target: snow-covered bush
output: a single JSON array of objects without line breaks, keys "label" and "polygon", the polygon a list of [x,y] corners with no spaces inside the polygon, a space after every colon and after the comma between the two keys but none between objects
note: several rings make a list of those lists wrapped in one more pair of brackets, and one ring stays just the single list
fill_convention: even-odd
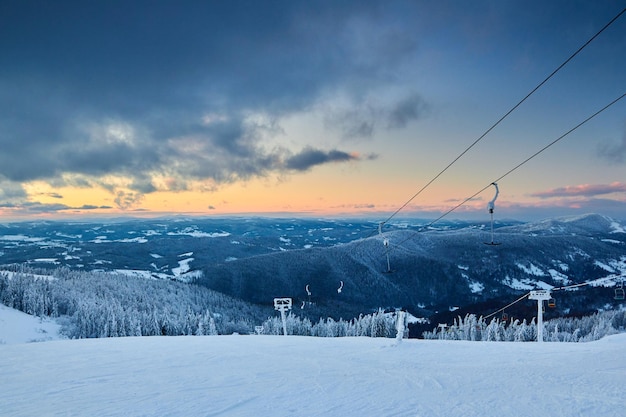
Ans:
[{"label": "snow-covered bush", "polygon": [[[357,336],[380,337],[396,337],[396,316],[392,313],[386,313],[382,310],[370,315],[360,315],[358,318],[348,321],[341,319],[337,321],[332,318],[321,319],[313,325],[310,320],[306,318],[301,318],[290,312],[287,316],[287,334],[292,335],[301,335],[323,337],[342,337]],[[279,317],[274,316],[267,319],[263,324],[263,334],[269,334],[278,335],[282,334],[282,323]]]},{"label": "snow-covered bush", "polygon": [[[535,341],[537,337],[537,328],[534,318],[529,325],[525,320],[521,323],[517,320],[506,325],[503,321],[494,318],[487,324],[483,317],[478,318],[472,314],[468,314],[463,318],[459,316],[451,326],[447,326],[445,330],[437,329],[423,333],[424,339],[462,340],[507,341]],[[583,342],[597,340],[605,336],[626,331],[626,311],[615,311],[611,310],[580,318],[558,318],[544,322],[544,340],[548,341],[573,342]]]}]

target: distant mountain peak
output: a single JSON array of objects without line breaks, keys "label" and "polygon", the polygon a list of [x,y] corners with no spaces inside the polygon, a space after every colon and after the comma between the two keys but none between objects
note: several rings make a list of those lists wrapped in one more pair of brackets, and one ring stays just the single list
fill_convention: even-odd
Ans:
[{"label": "distant mountain peak", "polygon": [[594,213],[580,215],[557,217],[534,222],[527,223],[519,226],[520,231],[539,233],[548,233],[552,234],[569,233],[598,233],[596,232],[610,233],[616,230],[624,230],[624,227],[617,221],[607,216]]}]

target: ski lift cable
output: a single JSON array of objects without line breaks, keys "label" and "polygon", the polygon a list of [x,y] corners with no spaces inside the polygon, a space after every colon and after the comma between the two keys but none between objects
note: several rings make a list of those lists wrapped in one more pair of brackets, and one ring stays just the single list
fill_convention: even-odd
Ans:
[{"label": "ski lift cable", "polygon": [[[489,129],[445,168],[431,180],[383,222],[379,222],[378,229],[378,233],[382,235],[382,226],[387,223],[410,203],[415,198],[459,159],[470,149],[516,108],[540,87],[592,41],[609,26],[623,14],[626,12],[625,8],[591,38],[541,83],[495,124]],[[417,230],[418,233],[428,228],[464,205],[469,201],[488,189],[492,184],[498,182],[518,169],[586,123],[613,105],[626,96],[626,92],[587,118],[559,137],[539,150],[535,153],[477,192],[424,226]],[[408,238],[398,243],[393,245],[396,249],[414,236],[409,236]],[[375,234],[377,230],[373,230],[367,238],[360,242],[364,242]],[[386,253],[387,257],[392,248],[389,244]]]},{"label": "ski lift cable", "polygon": [[464,150],[436,175],[419,190],[389,216],[386,220],[381,223],[385,224],[393,218],[435,181],[468,152],[505,119],[531,96],[548,81],[593,41],[622,15],[626,12],[626,8],[624,8],[603,27],[588,40],[562,63],[549,75],[535,87],[523,98],[509,110],[471,144]]},{"label": "ski lift cable", "polygon": [[527,293],[522,296],[516,300],[494,312],[488,315],[484,316],[483,315],[483,319],[487,319],[498,314],[502,312],[508,308],[521,301],[528,297],[531,293]]},{"label": "ski lift cable", "polygon": [[619,274],[615,274],[594,280],[576,284],[554,288],[549,291],[558,291],[565,290],[578,287],[590,285],[601,282],[605,281],[609,281],[619,279],[626,277],[626,273]]},{"label": "ski lift cable", "polygon": [[[431,226],[459,208],[489,188],[494,183],[498,182],[506,177],[554,145],[597,116],[618,102],[626,96],[626,92],[588,117],[554,140],[509,170],[498,178],[487,185],[469,197],[468,197],[455,206],[450,209],[434,220],[417,230],[418,233]],[[413,235],[395,245],[398,246],[412,238]]]},{"label": "ski lift cable", "polygon": [[[599,282],[620,279],[626,276],[626,272],[621,274],[616,274],[594,280],[572,285],[554,288],[548,290],[551,292],[569,289],[584,286],[591,285]],[[486,319],[502,312],[513,305],[522,300],[530,295],[530,293],[527,293],[513,302],[502,308],[482,318]]]},{"label": "ski lift cable", "polygon": [[[569,289],[584,286],[591,285],[598,282],[614,280],[626,277],[626,272],[621,274],[616,274],[608,276],[594,280],[572,285],[554,288],[548,290],[551,292]],[[487,319],[498,314],[502,312],[508,308],[521,301],[528,297],[531,293],[526,293],[518,299],[486,316],[483,316],[483,319]]]},{"label": "ski lift cable", "polygon": [[[593,41],[626,12],[626,8],[624,8],[614,17],[599,30],[554,70],[525,96],[463,151],[446,166],[403,204],[397,209],[385,220],[379,223],[379,234],[382,226],[390,221],[399,213],[404,209],[427,188],[468,152],[505,119],[557,73]],[[364,240],[372,237],[376,232],[374,229]]]}]

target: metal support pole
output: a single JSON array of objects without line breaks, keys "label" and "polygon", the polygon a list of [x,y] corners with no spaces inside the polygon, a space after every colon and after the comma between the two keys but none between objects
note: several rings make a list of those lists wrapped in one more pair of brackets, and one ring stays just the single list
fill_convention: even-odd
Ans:
[{"label": "metal support pole", "polygon": [[537,301],[538,308],[537,317],[537,341],[539,342],[543,342],[543,300],[539,299]]},{"label": "metal support pole", "polygon": [[281,312],[281,316],[283,328],[283,333],[286,337],[287,333],[286,318],[286,317],[284,308],[279,311]]},{"label": "metal support pole", "polygon": [[529,299],[533,300],[537,300],[538,305],[537,320],[537,342],[543,342],[543,300],[549,300],[551,297],[550,291],[546,290],[535,290],[530,292]]},{"label": "metal support pole", "polygon": [[389,242],[386,238],[384,242],[384,243],[386,250],[387,267],[387,271],[388,273],[391,272],[389,256]]},{"label": "metal support pole", "polygon": [[493,210],[490,211],[491,221],[491,242],[493,245],[494,241],[494,237],[493,220]]},{"label": "metal support pole", "polygon": [[283,328],[283,333],[286,337],[287,333],[286,318],[285,312],[292,308],[292,298],[275,298],[274,303],[275,309],[281,312],[281,316]]}]

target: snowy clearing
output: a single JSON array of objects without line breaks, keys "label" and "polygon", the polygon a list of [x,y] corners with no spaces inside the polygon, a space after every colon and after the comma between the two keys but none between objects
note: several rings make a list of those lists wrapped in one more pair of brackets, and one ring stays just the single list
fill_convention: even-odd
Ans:
[{"label": "snowy clearing", "polygon": [[0,303],[0,345],[9,344],[17,344],[49,340],[55,340],[60,338],[58,333],[61,326],[52,319],[43,318],[39,318],[8,307]]},{"label": "snowy clearing", "polygon": [[429,416],[592,416],[624,416],[623,387],[626,382],[626,333],[589,343],[525,343],[404,340],[398,344],[395,339],[371,338],[323,338],[288,336],[236,336],[142,337],[48,341],[39,343],[0,345],[0,408],[3,416],[267,416],[274,414],[306,416]]}]

